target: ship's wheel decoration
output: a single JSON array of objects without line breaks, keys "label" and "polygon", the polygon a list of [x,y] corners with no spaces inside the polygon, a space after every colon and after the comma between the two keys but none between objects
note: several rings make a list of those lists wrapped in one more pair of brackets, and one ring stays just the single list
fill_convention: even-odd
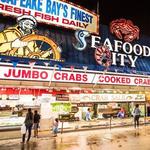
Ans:
[{"label": "ship's wheel decoration", "polygon": [[108,47],[104,45],[97,47],[95,51],[95,58],[97,62],[97,63],[103,66],[108,67],[111,65],[111,53]]},{"label": "ship's wheel decoration", "polygon": [[139,39],[139,33],[140,31],[138,27],[134,25],[132,21],[131,20],[121,19],[117,19],[113,21],[110,24],[110,32],[115,35],[118,39],[124,40],[126,42],[131,42],[136,39]]}]

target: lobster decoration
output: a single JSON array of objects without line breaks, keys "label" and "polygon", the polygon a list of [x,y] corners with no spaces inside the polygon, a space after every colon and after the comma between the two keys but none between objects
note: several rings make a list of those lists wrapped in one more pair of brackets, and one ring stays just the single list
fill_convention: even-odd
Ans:
[{"label": "lobster decoration", "polygon": [[136,39],[139,39],[139,31],[140,31],[138,27],[134,25],[132,21],[130,20],[122,19],[118,19],[113,21],[110,23],[110,31],[111,33],[116,35],[116,37],[125,41],[126,42],[131,42]]}]

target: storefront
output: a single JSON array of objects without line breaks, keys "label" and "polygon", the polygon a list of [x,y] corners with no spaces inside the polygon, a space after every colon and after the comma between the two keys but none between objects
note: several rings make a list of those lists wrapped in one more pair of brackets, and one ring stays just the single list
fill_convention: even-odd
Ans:
[{"label": "storefront", "polygon": [[[75,106],[79,109],[75,114],[76,120],[84,121],[85,113],[89,107],[92,111],[92,118],[95,120],[103,120],[108,118],[104,115],[108,108],[114,112],[113,118],[117,118],[116,116],[119,110],[123,107],[126,113],[124,118],[130,118],[133,107],[135,103],[139,103],[143,118],[150,115],[148,99],[150,101],[150,81],[149,77],[150,73],[149,60],[150,50],[148,42],[150,38],[139,37],[140,28],[130,23],[129,25],[125,20],[121,20],[126,26],[135,31],[135,35],[131,38],[127,38],[119,39],[114,30],[117,25],[122,32],[128,29],[123,26],[116,20],[111,23],[111,31],[108,27],[99,24],[99,15],[84,8],[62,1],[53,0],[53,4],[45,6],[43,3],[38,3],[39,7],[30,7],[18,1],[12,4],[8,3],[0,2],[1,9],[0,20],[0,108],[0,127],[9,126],[20,126],[24,120],[25,115],[29,107],[40,112],[42,117],[43,124],[49,124],[49,120],[62,114],[72,114],[71,108]],[[21,21],[31,21],[34,28],[24,31],[21,25]],[[56,3],[63,9],[55,8]],[[32,8],[39,8],[39,10],[35,10]],[[43,129],[50,126],[43,126]],[[49,10],[59,10],[54,12]],[[70,126],[66,124],[66,127]]]}]

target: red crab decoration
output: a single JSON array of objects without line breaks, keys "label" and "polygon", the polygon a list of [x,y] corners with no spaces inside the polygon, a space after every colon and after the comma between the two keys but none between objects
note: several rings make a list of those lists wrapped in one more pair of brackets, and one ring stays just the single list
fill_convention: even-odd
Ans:
[{"label": "red crab decoration", "polygon": [[116,35],[117,38],[122,39],[127,42],[131,42],[136,39],[139,39],[139,31],[140,31],[138,27],[134,25],[132,21],[130,20],[122,19],[118,19],[113,21],[110,23],[110,31],[111,33]]}]

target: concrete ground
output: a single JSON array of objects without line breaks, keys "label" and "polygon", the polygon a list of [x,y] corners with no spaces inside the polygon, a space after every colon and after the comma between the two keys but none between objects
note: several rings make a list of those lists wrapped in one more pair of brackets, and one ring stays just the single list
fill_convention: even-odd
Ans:
[{"label": "concrete ground", "polygon": [[[57,137],[52,137],[51,133],[49,132],[41,132],[39,138],[31,138],[31,140],[29,143],[21,144],[21,140],[20,136],[15,138],[15,133],[11,132],[4,132],[6,137],[9,135],[13,135],[11,139],[0,140],[0,150],[53,150],[150,150],[150,143],[149,145],[150,137],[150,125],[146,125],[148,126],[142,126],[141,125],[139,129],[134,129],[134,126],[119,128],[106,129],[94,130],[83,131],[77,132],[72,132],[60,134],[60,132]],[[0,131],[0,135],[3,136],[1,133]]]}]

